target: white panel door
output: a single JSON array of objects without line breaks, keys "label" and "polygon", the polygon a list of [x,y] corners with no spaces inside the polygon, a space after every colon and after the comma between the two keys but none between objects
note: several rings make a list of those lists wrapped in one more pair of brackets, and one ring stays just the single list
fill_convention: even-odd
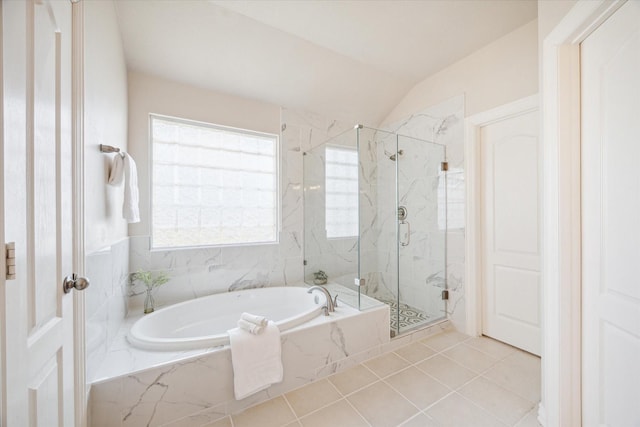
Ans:
[{"label": "white panel door", "polygon": [[3,148],[4,232],[6,240],[16,242],[16,280],[0,280],[5,303],[3,307],[4,365],[2,378],[4,391],[2,425],[8,427],[39,426],[74,426],[73,297],[61,291],[62,278],[72,272],[71,123],[71,1],[2,1],[2,18]]},{"label": "white panel door", "polygon": [[588,426],[640,426],[640,2],[628,1],[581,44],[582,78],[582,205],[583,367],[583,425]]},{"label": "white panel door", "polygon": [[483,334],[539,355],[541,343],[540,327],[541,311],[541,261],[539,231],[539,172],[538,109],[513,115],[481,127],[480,132],[482,208],[482,258]]}]

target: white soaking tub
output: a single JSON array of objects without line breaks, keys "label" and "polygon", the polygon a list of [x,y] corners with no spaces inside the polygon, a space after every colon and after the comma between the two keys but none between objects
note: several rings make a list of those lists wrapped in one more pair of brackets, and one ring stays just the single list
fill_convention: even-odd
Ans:
[{"label": "white soaking tub", "polygon": [[224,345],[229,343],[228,330],[235,328],[242,312],[263,316],[275,322],[281,331],[285,331],[308,321],[319,315],[326,302],[324,294],[316,290],[309,295],[307,287],[271,287],[216,294],[183,302],[159,310],[143,317],[137,321],[129,331],[128,339],[132,345],[141,349],[165,351],[188,350]]}]

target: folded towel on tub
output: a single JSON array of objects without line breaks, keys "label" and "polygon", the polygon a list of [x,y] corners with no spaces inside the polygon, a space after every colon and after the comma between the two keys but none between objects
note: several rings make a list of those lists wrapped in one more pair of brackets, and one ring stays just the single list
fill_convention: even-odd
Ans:
[{"label": "folded towel on tub", "polygon": [[251,333],[255,335],[260,334],[264,331],[265,327],[266,326],[261,326],[248,321],[246,321],[242,319],[240,319],[237,323],[238,328],[242,329]]},{"label": "folded towel on tub", "polygon": [[228,331],[230,339],[231,356],[234,375],[234,393],[237,401],[267,388],[273,384],[283,381],[283,368],[282,364],[280,331],[273,321],[269,321],[261,334],[255,335],[241,328],[236,328]]},{"label": "folded towel on tub", "polygon": [[241,320],[255,324],[259,326],[266,326],[268,321],[264,316],[256,315],[244,312],[241,315]]}]

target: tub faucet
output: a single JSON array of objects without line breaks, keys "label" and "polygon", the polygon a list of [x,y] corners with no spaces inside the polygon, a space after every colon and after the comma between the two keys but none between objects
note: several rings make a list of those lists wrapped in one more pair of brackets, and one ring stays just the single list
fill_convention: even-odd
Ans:
[{"label": "tub faucet", "polygon": [[334,312],[336,307],[337,299],[337,294],[336,296],[336,300],[334,301],[330,293],[326,288],[319,286],[311,286],[306,292],[311,293],[315,290],[319,290],[323,292],[326,298],[326,305],[323,307],[325,316],[328,316],[330,312]]}]

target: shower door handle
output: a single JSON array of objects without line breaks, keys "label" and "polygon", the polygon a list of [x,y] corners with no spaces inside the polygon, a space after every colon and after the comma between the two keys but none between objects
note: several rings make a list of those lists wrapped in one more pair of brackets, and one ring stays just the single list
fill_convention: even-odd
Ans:
[{"label": "shower door handle", "polygon": [[401,246],[407,246],[410,244],[411,236],[411,229],[410,222],[404,220],[400,222],[400,225],[407,225],[406,242],[401,242]]}]

